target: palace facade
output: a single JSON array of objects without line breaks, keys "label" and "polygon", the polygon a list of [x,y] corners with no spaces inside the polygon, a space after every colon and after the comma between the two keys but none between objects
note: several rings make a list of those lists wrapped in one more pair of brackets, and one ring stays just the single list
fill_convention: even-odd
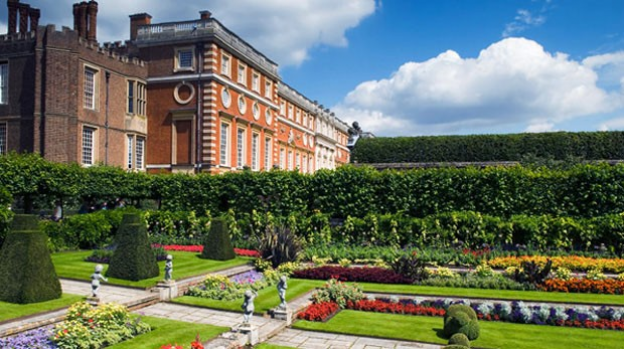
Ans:
[{"label": "palace facade", "polygon": [[311,100],[283,82],[278,73],[278,65],[235,34],[204,10],[195,20],[152,24],[152,17],[146,13],[130,15],[130,41],[98,45],[96,36],[98,4],[94,1],[78,3],[73,6],[74,29],[38,26],[39,11],[15,0],[9,0],[8,34],[0,36],[0,154],[12,150],[40,153],[49,160],[61,162],[77,162],[87,166],[97,163],[119,166],[129,170],[146,170],[152,172],[219,173],[247,168],[255,172],[278,168],[310,173],[323,168],[331,169],[349,162],[347,143],[349,126],[317,102]]}]

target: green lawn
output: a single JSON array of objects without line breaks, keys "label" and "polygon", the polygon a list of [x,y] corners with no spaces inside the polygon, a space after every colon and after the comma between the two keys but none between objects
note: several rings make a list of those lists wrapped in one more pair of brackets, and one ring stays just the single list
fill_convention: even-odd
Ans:
[{"label": "green lawn", "polygon": [[17,304],[2,302],[0,302],[0,321],[4,321],[44,312],[55,310],[70,306],[72,304],[84,300],[84,297],[70,294],[63,294],[61,298],[54,300],[44,302],[27,304]]},{"label": "green lawn", "polygon": [[[203,259],[199,258],[199,254],[184,252],[170,252],[173,255],[174,267],[173,277],[177,279],[201,275],[211,272],[217,271],[240,265],[248,264],[252,258],[240,257],[227,261],[220,261]],[[92,251],[81,251],[79,252],[65,252],[52,254],[52,258],[58,277],[65,278],[83,280],[90,280],[90,276],[94,271],[95,263],[87,262],[83,259],[90,255]],[[164,261],[159,262],[160,276],[140,281],[130,281],[113,278],[109,278],[110,284],[143,288],[148,288],[156,285],[163,277]],[[107,266],[105,266],[105,271],[107,270]]]},{"label": "green lawn", "polygon": [[[183,296],[173,300],[173,302],[183,304],[219,309],[233,311],[242,312],[241,306],[243,302],[243,298],[227,301],[216,300],[205,298],[187,296]],[[261,290],[258,293],[258,297],[254,300],[255,310],[258,313],[264,313],[280,304],[280,300],[275,285]],[[325,282],[316,280],[289,279],[286,297],[288,301],[296,298],[318,287],[322,286]]]},{"label": "green lawn", "polygon": [[[510,323],[480,321],[481,333],[480,338],[472,343],[474,347],[489,348],[532,349],[536,348],[563,349],[579,348],[588,349],[624,349],[624,344],[622,331],[584,329],[548,326],[516,324]],[[318,322],[298,321],[292,326],[299,329],[387,338],[444,344],[448,341],[441,336],[443,317],[408,316],[402,315],[344,310],[326,323]]]},{"label": "green lawn", "polygon": [[442,296],[485,298],[546,302],[586,303],[589,304],[612,305],[624,305],[624,296],[620,295],[598,294],[569,293],[553,292],[527,291],[500,290],[482,289],[460,288],[426,286],[410,285],[384,284],[370,283],[357,283],[362,286],[365,292],[395,293],[400,294]]},{"label": "green lawn", "polygon": [[219,335],[220,334],[229,330],[229,328],[200,324],[190,323],[151,317],[142,317],[142,320],[150,324],[152,328],[151,332],[136,337],[130,340],[106,348],[109,349],[133,349],[137,348],[146,349],[160,349],[162,345],[171,344],[177,344],[181,345],[185,348],[190,348],[190,344],[198,333],[202,342],[204,342]]}]

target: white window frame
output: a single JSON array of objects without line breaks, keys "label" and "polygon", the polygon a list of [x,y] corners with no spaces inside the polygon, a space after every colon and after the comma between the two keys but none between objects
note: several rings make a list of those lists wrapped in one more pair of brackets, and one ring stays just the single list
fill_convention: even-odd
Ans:
[{"label": "white window frame", "polygon": [[[187,71],[194,71],[196,63],[195,60],[195,48],[192,46],[181,47],[175,48],[174,71],[174,72]],[[191,56],[190,66],[183,66],[180,58],[180,54],[185,52],[189,52]]]},{"label": "white window frame", "polygon": [[242,169],[244,165],[245,167],[246,153],[246,129],[238,127],[237,130],[237,167]]},{"label": "white window frame", "polygon": [[252,85],[251,87],[253,91],[260,92],[260,74],[254,71],[252,71]]},{"label": "white window frame", "polygon": [[[96,128],[84,125],[82,130],[81,149],[81,161],[82,165],[87,167],[91,166],[95,164],[95,159],[96,137],[97,130]],[[90,141],[90,144],[87,144],[87,141]],[[89,137],[85,136],[89,135]],[[87,155],[89,158],[88,160]]]},{"label": "white window frame", "polygon": [[9,62],[0,62],[0,105],[6,105],[10,102],[8,101],[9,95],[8,91],[9,89]]},{"label": "white window frame", "polygon": [[270,170],[272,167],[272,158],[271,154],[272,145],[272,141],[271,137],[265,137],[265,141],[264,146],[265,147],[264,160],[265,170]]},{"label": "white window frame", "polygon": [[8,123],[6,122],[0,122],[0,155],[6,155],[8,151]]},{"label": "white window frame", "polygon": [[294,108],[292,104],[289,104],[288,107],[288,118],[292,120],[294,115]]},{"label": "white window frame", "polygon": [[298,152],[296,152],[295,157],[295,169],[301,170],[301,165],[300,160],[301,162],[300,153]]},{"label": "white window frame", "polygon": [[144,162],[145,156],[145,138],[143,137],[137,136],[135,142],[135,165],[136,169],[141,170],[145,169],[144,168],[145,160]]},{"label": "white window frame", "polygon": [[288,151],[287,166],[289,170],[293,170],[294,164],[294,154],[292,150],[290,150]]},{"label": "white window frame", "polygon": [[220,162],[219,162],[221,166],[230,166],[231,162],[230,155],[230,150],[231,144],[230,140],[231,124],[222,120],[220,127],[220,143],[219,141],[220,149]]},{"label": "white window frame", "polygon": [[258,171],[260,166],[259,165],[259,155],[260,145],[259,147],[260,134],[256,132],[252,132],[252,142],[251,146],[252,156],[252,165],[251,167],[253,171]]},{"label": "white window frame", "polygon": [[[90,66],[85,65],[83,72],[83,106],[85,109],[96,110],[97,92],[99,70],[94,68]],[[92,76],[91,81],[86,80],[90,72]],[[90,82],[91,87],[89,90],[88,88]]]},{"label": "white window frame", "polygon": [[269,99],[272,99],[272,93],[273,85],[271,81],[267,79],[265,82],[265,91],[264,96]]},{"label": "white window frame", "polygon": [[237,67],[237,81],[238,83],[246,86],[247,84],[247,66],[239,61]]},{"label": "white window frame", "polygon": [[280,106],[280,115],[282,116],[286,116],[286,105],[285,101],[281,101]]},{"label": "white window frame", "polygon": [[301,123],[301,113],[300,109],[297,108],[295,113],[296,117],[296,123]]},{"label": "white window frame", "polygon": [[127,135],[127,167],[128,169],[132,169],[134,168],[133,163],[134,165],[134,135]]},{"label": "white window frame", "polygon": [[280,148],[280,168],[282,169],[286,169],[285,158],[285,150],[284,148]]},{"label": "white window frame", "polygon": [[221,74],[226,76],[231,77],[231,66],[232,60],[231,56],[222,51],[221,56],[221,66],[220,71],[221,69]]},{"label": "white window frame", "polygon": [[307,160],[308,162],[307,155],[304,154],[302,157],[302,171],[303,173],[307,173],[308,172],[307,167],[308,165]]}]

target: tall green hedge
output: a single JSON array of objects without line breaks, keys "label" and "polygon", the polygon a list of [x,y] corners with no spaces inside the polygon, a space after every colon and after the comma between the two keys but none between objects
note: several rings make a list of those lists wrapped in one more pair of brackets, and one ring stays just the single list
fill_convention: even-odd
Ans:
[{"label": "tall green hedge", "polygon": [[570,157],[578,157],[588,160],[619,160],[624,159],[624,132],[618,131],[611,132],[584,132],[574,133],[566,132],[489,135],[441,136],[406,137],[361,139],[356,144],[351,156],[353,162],[362,163],[395,163],[418,162],[474,162],[497,161],[521,161],[523,157],[530,154],[537,157],[564,160]]},{"label": "tall green hedge", "polygon": [[227,223],[225,219],[221,217],[212,219],[210,230],[204,242],[204,248],[201,257],[206,259],[219,260],[224,261],[234,259],[236,256],[232,246]]},{"label": "tall green hedge", "polygon": [[47,238],[45,234],[39,231],[37,217],[29,215],[16,215],[13,220],[11,230],[7,236],[6,240],[0,249],[0,288],[0,301],[23,304],[41,302],[60,298],[62,293],[61,286],[53,265],[50,254],[46,244]]},{"label": "tall green hedge", "polygon": [[[51,188],[49,175],[34,174],[26,163],[32,156],[21,158],[16,155],[0,156],[0,180],[13,195],[88,195],[105,198],[112,196],[142,198],[151,198],[159,201],[163,210],[208,212],[215,216],[227,213],[231,209],[238,213],[250,213],[254,211],[268,211],[277,216],[287,216],[292,213],[308,216],[320,211],[334,218],[357,217],[362,218],[370,214],[403,213],[412,217],[423,217],[434,214],[456,211],[474,211],[495,216],[508,217],[519,214],[588,217],[624,212],[624,165],[592,164],[575,166],[569,169],[532,169],[519,166],[504,168],[449,168],[378,172],[371,168],[341,167],[335,171],[321,170],[312,175],[283,171],[230,173],[223,175],[152,175],[131,173],[109,168],[76,169],[72,166],[48,163],[44,166],[37,161],[31,161],[38,170],[47,166],[54,171],[54,183],[64,180],[69,188],[77,188],[75,193]],[[7,170],[4,166],[8,159],[21,164],[8,166],[9,170],[19,167],[22,171]],[[28,181],[27,189],[20,185]],[[30,174],[35,178],[24,178]]]}]

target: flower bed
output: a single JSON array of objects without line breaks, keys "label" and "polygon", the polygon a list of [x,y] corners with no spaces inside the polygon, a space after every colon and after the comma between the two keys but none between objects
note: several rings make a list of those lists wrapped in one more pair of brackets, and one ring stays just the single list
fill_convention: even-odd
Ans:
[{"label": "flower bed", "polygon": [[324,302],[320,303],[314,303],[309,306],[303,311],[298,314],[297,318],[310,321],[325,321],[339,311],[340,308],[337,303],[333,302]]},{"label": "flower bed", "polygon": [[620,258],[595,258],[575,256],[558,256],[554,257],[538,256],[523,256],[517,257],[499,257],[491,259],[488,263],[492,267],[497,268],[520,267],[523,262],[534,262],[543,266],[549,258],[553,263],[553,268],[557,268],[561,267],[577,271],[588,271],[594,269],[599,269],[607,272],[618,273],[624,272],[624,259]]},{"label": "flower bed", "polygon": [[[162,247],[166,251],[175,251],[188,252],[203,253],[203,245],[164,245],[154,244],[153,247]],[[260,257],[259,252],[254,250],[234,248],[235,255],[246,257],[252,257],[256,258]]]},{"label": "flower bed", "polygon": [[252,271],[228,278],[227,276],[219,275],[208,275],[201,286],[191,287],[187,290],[187,295],[196,297],[213,299],[218,300],[232,300],[243,297],[244,292],[249,289],[257,291],[276,284],[279,278],[279,273],[273,270],[267,270],[263,273]]},{"label": "flower bed", "polygon": [[54,343],[50,340],[52,325],[44,327],[21,333],[17,335],[0,339],[0,348],[14,348],[19,349],[23,348],[36,349],[46,349],[55,347]]},{"label": "flower bed", "polygon": [[558,292],[588,293],[611,294],[624,294],[624,281],[611,279],[599,280],[582,279],[576,278],[572,278],[568,280],[558,279],[546,279],[543,284],[539,286],[543,291]]},{"label": "flower bed", "polygon": [[444,316],[445,312],[444,308],[437,308],[429,306],[424,306],[412,303],[398,302],[391,302],[380,300],[361,300],[357,302],[347,302],[347,309],[364,311],[389,313],[411,315],[438,316]]},{"label": "flower bed", "polygon": [[410,284],[410,280],[391,270],[377,267],[371,267],[353,268],[337,266],[323,266],[319,267],[293,271],[293,277],[297,278],[321,280],[336,279],[341,281],[358,282],[368,282],[394,284]]}]

